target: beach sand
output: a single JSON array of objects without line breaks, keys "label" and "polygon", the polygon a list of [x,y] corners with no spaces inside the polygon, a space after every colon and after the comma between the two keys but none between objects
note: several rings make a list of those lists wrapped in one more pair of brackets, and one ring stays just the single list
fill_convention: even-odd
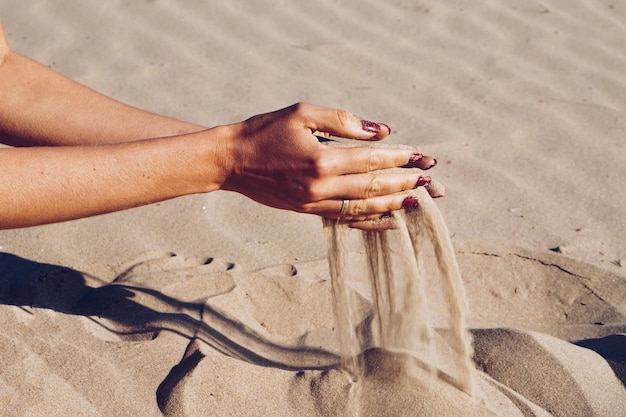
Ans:
[{"label": "beach sand", "polygon": [[[618,2],[551,0],[540,2],[334,0],[281,2],[136,1],[0,0],[0,15],[12,48],[93,88],[129,104],[210,126],[233,122],[300,101],[346,109],[393,126],[387,143],[414,145],[440,162],[429,174],[446,185],[447,197],[437,200],[455,246],[470,310],[468,321],[474,340],[477,393],[473,398],[425,371],[402,354],[373,349],[362,353],[367,372],[358,383],[336,366],[338,353],[325,244],[320,218],[266,208],[230,192],[186,197],[110,215],[42,227],[0,232],[0,415],[13,416],[342,416],[357,411],[364,416],[626,416],[626,191],[625,113],[626,93],[626,7]],[[356,257],[364,255],[357,244],[349,248]]]}]

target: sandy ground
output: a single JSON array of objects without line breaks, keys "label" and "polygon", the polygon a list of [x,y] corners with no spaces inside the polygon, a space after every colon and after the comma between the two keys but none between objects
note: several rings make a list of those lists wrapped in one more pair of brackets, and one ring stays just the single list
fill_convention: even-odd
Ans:
[{"label": "sandy ground", "polygon": [[[449,195],[437,202],[447,222],[457,252],[471,311],[469,324],[474,334],[479,394],[473,399],[437,378],[399,367],[399,356],[371,350],[364,355],[370,371],[358,389],[363,391],[360,415],[626,416],[626,243],[626,158],[624,133],[626,128],[626,7],[618,2],[553,0],[541,2],[332,0],[281,2],[136,1],[0,0],[0,15],[13,48],[85,84],[127,103],[209,126],[237,121],[302,100],[346,109],[393,126],[389,143],[414,145],[440,160],[432,175],[446,185]],[[10,416],[160,416],[346,415],[356,385],[339,369],[327,367],[337,360],[325,244],[320,218],[268,209],[232,193],[218,192],[63,224],[0,233],[0,414]],[[397,369],[397,378],[388,379],[382,370]]]}]

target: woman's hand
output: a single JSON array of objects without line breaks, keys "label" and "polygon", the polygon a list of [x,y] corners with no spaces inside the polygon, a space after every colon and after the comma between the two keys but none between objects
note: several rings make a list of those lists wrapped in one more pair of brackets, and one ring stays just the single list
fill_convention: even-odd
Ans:
[{"label": "woman's hand", "polygon": [[[362,120],[346,112],[304,104],[299,104],[276,112],[256,116],[244,122],[179,136],[96,146],[67,146],[0,149],[0,166],[4,167],[0,180],[0,228],[22,227],[68,220],[116,211],[190,194],[211,192],[220,189],[236,191],[266,205],[353,222],[356,227],[365,228],[364,221],[375,220],[394,210],[416,206],[418,202],[409,191],[419,186],[434,184],[420,171],[436,165],[433,158],[423,157],[413,149],[357,147],[332,147],[320,143],[314,133],[368,140],[379,140],[388,135],[389,129],[384,125]],[[392,167],[414,167],[394,173],[377,173],[371,172]]]},{"label": "woman's hand", "polygon": [[[220,188],[238,192],[263,204],[277,208],[315,214],[328,218],[345,220],[356,223],[379,218],[395,210],[417,206],[418,202],[408,190],[431,184],[431,178],[420,172],[436,165],[435,158],[422,155],[414,149],[386,147],[335,147],[322,144],[315,135],[331,136],[377,142],[390,134],[390,128],[384,124],[367,121],[344,111],[300,103],[274,112],[255,116],[243,122],[229,126],[232,140],[229,145],[232,156],[225,180]],[[376,171],[393,167],[420,168],[391,173],[372,173]],[[443,196],[443,188],[430,186],[433,196]]]},{"label": "woman's hand", "polygon": [[[236,191],[268,206],[349,221],[357,227],[397,209],[417,206],[418,201],[407,191],[425,185],[432,190],[441,190],[421,172],[437,164],[433,158],[421,155],[414,149],[382,147],[338,147],[321,144],[315,135],[377,141],[387,136],[391,131],[386,125],[363,120],[347,112],[305,104],[297,104],[275,112],[259,115],[241,123],[209,129],[131,107],[89,89],[40,64],[10,50],[0,26],[0,142],[22,148],[0,149],[0,229],[30,226],[69,220],[116,211],[190,194],[210,192],[219,189]],[[390,173],[377,173],[373,171],[396,167],[419,168]],[[431,196],[443,195],[443,191],[434,191]]]}]

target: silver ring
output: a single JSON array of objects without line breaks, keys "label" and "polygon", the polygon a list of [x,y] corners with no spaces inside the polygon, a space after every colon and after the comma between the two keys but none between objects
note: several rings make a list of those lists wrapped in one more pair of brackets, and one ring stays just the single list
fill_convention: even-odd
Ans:
[{"label": "silver ring", "polygon": [[340,211],[340,215],[344,215],[348,212],[349,200],[345,199],[343,199]]}]

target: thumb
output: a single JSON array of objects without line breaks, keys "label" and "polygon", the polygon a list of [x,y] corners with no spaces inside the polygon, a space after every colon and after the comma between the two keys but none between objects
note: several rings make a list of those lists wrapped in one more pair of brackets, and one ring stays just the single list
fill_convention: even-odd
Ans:
[{"label": "thumb", "polygon": [[296,107],[295,111],[301,113],[305,118],[307,127],[313,132],[322,132],[330,134],[334,136],[353,139],[377,141],[386,138],[391,132],[390,127],[384,123],[376,122],[364,119],[344,110],[317,106],[309,104],[300,103],[295,105]]}]

